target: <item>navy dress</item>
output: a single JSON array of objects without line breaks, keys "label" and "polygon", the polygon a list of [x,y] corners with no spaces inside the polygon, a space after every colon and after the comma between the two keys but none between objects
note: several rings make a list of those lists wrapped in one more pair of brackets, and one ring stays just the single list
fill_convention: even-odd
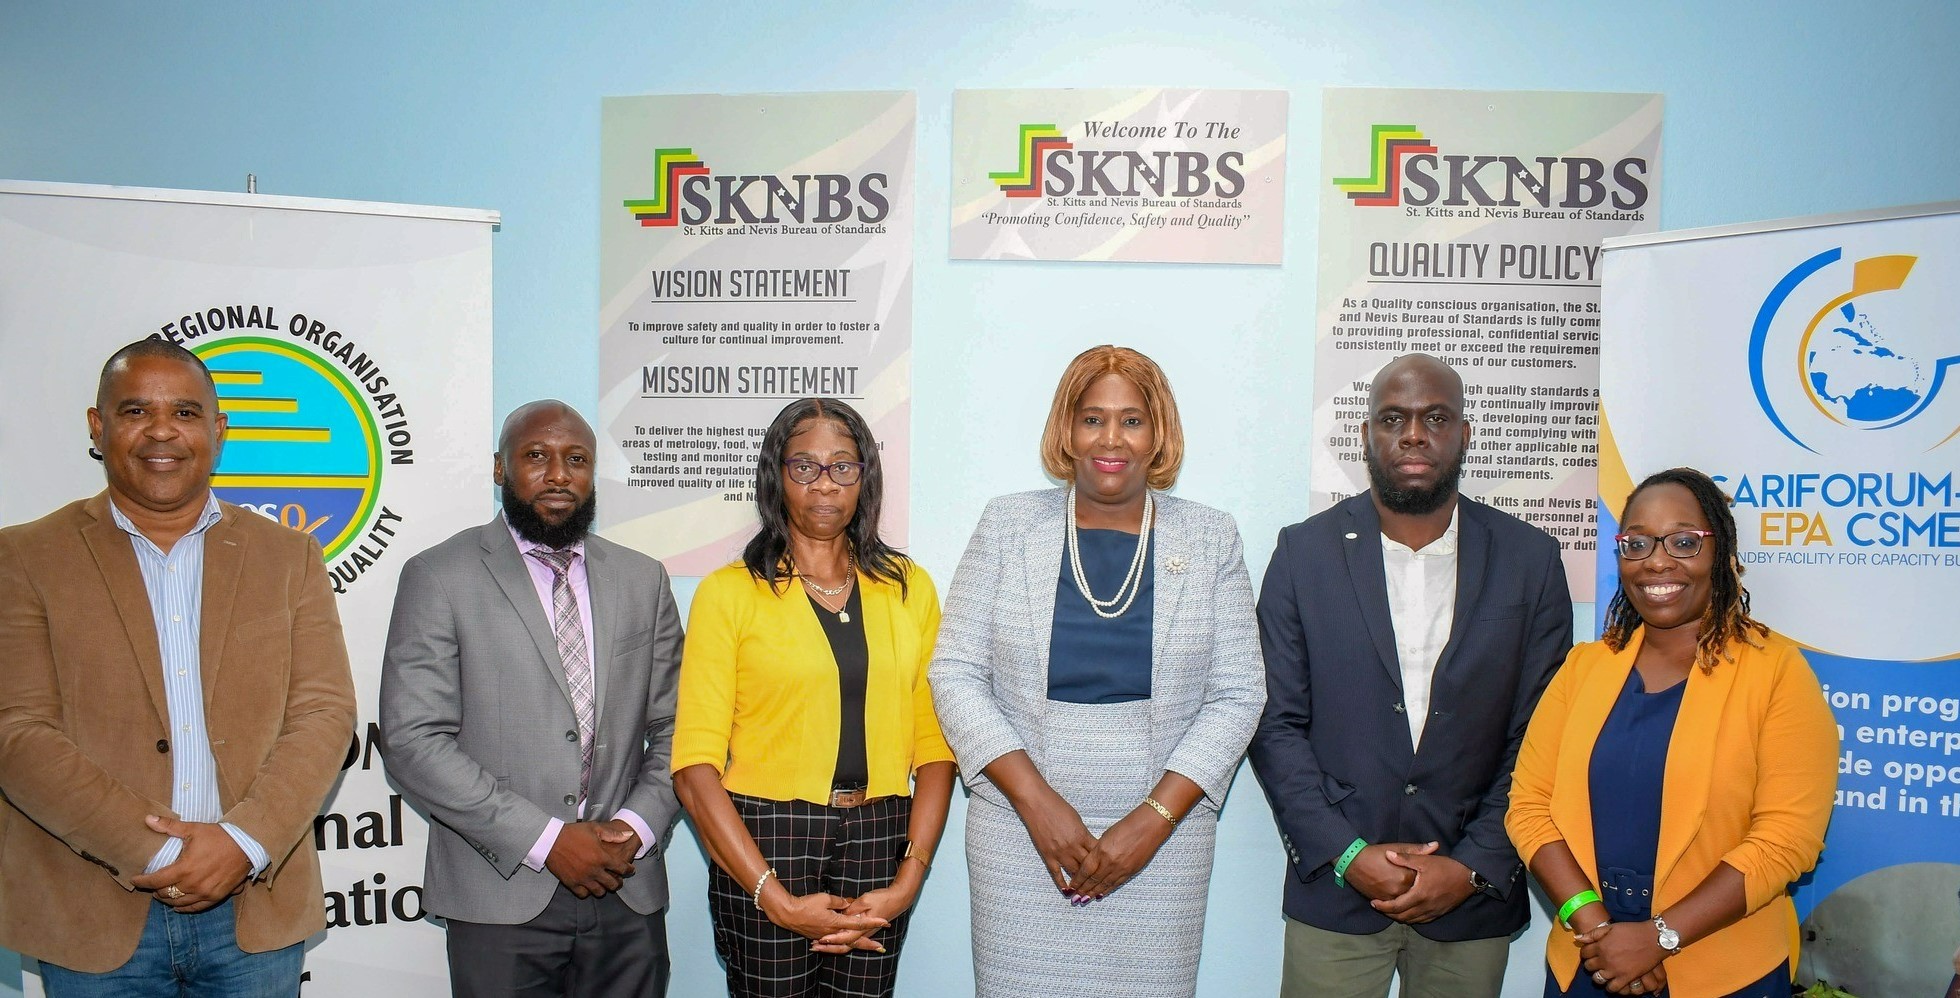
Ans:
[{"label": "navy dress", "polygon": [[[1651,921],[1653,874],[1657,860],[1668,748],[1688,681],[1684,680],[1658,693],[1647,693],[1640,672],[1633,668],[1595,743],[1589,770],[1592,818],[1598,878],[1603,903],[1614,922]],[[1723,998],[1789,998],[1790,980],[1786,964],[1780,964],[1764,978]],[[1569,990],[1561,990],[1548,968],[1544,993],[1547,998],[1608,996],[1612,993],[1596,985],[1582,965]],[[1593,926],[1575,923],[1574,930],[1585,931]]]}]

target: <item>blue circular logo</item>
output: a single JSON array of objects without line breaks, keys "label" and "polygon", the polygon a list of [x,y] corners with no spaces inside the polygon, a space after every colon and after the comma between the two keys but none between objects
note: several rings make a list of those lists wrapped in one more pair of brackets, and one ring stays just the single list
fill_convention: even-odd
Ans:
[{"label": "blue circular logo", "polygon": [[[1840,247],[1813,256],[1788,272],[1764,300],[1752,330],[1749,360],[1754,392],[1767,417],[1783,436],[1807,450],[1817,451],[1791,427],[1790,413],[1778,411],[1770,386],[1771,373],[1782,367],[1768,348],[1781,311],[1800,287],[1812,282],[1830,290],[1830,280],[1850,277],[1847,283],[1808,319],[1795,341],[1793,372],[1810,404],[1832,423],[1860,430],[1882,430],[1900,426],[1924,414],[1939,394],[1950,368],[1960,361],[1960,356],[1921,358],[1899,343],[1901,331],[1886,320],[1886,295],[1904,288],[1918,258],[1907,255],[1876,256],[1853,262],[1845,276]],[[1960,434],[1958,428],[1933,445],[1938,447]]]},{"label": "blue circular logo", "polygon": [[379,434],[371,414],[352,383],[336,368],[301,348],[272,339],[244,336],[194,348],[216,382],[220,408],[229,418],[222,456],[212,477],[212,489],[222,499],[248,508],[316,537],[329,561],[361,536],[379,493],[382,464]]}]

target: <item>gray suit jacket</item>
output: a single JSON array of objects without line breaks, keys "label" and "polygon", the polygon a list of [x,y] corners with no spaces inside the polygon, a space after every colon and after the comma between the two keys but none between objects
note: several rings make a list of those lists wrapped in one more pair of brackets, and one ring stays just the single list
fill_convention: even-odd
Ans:
[{"label": "gray suit jacket", "polygon": [[[488,924],[520,924],[540,914],[559,883],[552,874],[522,865],[550,819],[575,822],[580,765],[576,721],[551,624],[503,518],[462,532],[407,561],[402,572],[386,645],[379,701],[387,768],[405,796],[432,817],[424,886],[426,908],[437,915]],[[595,752],[586,818],[607,821],[623,806],[643,818],[661,842],[617,892],[633,910],[649,914],[666,906],[669,893],[660,850],[679,812],[668,767],[682,629],[666,571],[658,561],[592,535],[584,541],[594,634]]]},{"label": "gray suit jacket", "polygon": [[[1057,583],[1066,547],[1066,488],[999,497],[988,504],[949,588],[930,676],[941,725],[972,792],[1005,807],[1009,803],[980,771],[1011,750],[1026,750],[1039,769],[1044,763],[1042,716],[1049,707],[1047,666]],[[1153,765],[1191,778],[1205,791],[1200,806],[1220,808],[1266,698],[1251,587],[1238,531],[1229,514],[1159,493],[1156,500],[1151,732]]]}]

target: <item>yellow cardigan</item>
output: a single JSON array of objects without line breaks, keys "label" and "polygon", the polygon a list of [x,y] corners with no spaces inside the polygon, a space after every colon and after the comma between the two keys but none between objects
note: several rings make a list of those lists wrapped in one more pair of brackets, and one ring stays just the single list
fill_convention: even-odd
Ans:
[{"label": "yellow cardigan", "polygon": [[[736,562],[704,578],[693,599],[682,659],[671,767],[675,771],[704,762],[715,767],[728,791],[766,799],[828,802],[840,739],[841,703],[837,667],[821,625],[801,585],[790,585],[779,595]],[[923,764],[954,759],[937,721],[926,673],[942,615],[933,583],[924,570],[908,562],[909,597],[901,599],[899,586],[858,575],[868,655],[865,734],[870,796],[911,794],[911,774]]]},{"label": "yellow cardigan", "polygon": [[[1835,794],[1838,735],[1818,682],[1794,642],[1772,633],[1758,647],[1737,647],[1735,661],[1722,661],[1710,675],[1692,668],[1668,749],[1653,903],[1656,914],[1682,899],[1724,861],[1744,875],[1746,917],[1666,959],[1669,993],[1689,997],[1727,994],[1755,980],[1784,958],[1795,968],[1798,925],[1786,886],[1814,866],[1822,848]],[[1629,674],[1646,632],[1640,628],[1618,654],[1599,641],[1575,647],[1541,699],[1523,740],[1513,777],[1507,831],[1527,864],[1540,848],[1562,839],[1597,886],[1589,780],[1592,747]],[[1579,965],[1579,950],[1568,933],[1555,928],[1548,939],[1547,960],[1561,986],[1569,987]]]}]

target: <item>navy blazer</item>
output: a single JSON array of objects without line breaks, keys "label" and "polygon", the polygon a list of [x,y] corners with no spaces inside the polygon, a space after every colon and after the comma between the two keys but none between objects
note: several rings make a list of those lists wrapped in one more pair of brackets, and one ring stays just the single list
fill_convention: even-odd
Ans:
[{"label": "navy blazer", "polygon": [[1431,940],[1454,941],[1509,935],[1527,923],[1528,903],[1520,862],[1503,827],[1512,769],[1535,704],[1572,644],[1572,605],[1558,545],[1548,534],[1490,506],[1459,498],[1458,581],[1453,625],[1433,675],[1430,713],[1419,752],[1411,744],[1386,586],[1379,516],[1367,492],[1282,530],[1257,603],[1269,699],[1249,749],[1252,767],[1270,802],[1294,875],[1285,882],[1283,912],[1297,921],[1336,932],[1370,935],[1392,924],[1355,889],[1335,885],[1331,866],[1357,836],[1370,842],[1431,842],[1493,883],[1498,895],[1474,894],[1457,909],[1414,929]]}]

